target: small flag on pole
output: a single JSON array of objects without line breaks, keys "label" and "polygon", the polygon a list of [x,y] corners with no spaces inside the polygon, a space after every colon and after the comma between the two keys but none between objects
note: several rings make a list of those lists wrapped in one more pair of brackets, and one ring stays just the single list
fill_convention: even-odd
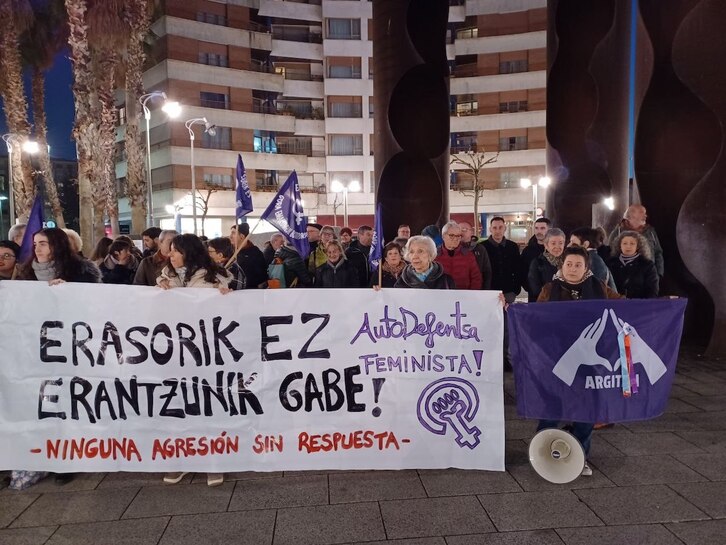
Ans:
[{"label": "small flag on pole", "polygon": [[270,204],[259,219],[267,221],[280,231],[297,250],[304,259],[310,252],[307,234],[307,222],[304,213],[297,175],[294,170],[275,196]]},{"label": "small flag on pole", "polygon": [[379,202],[376,207],[373,236],[371,247],[369,254],[369,262],[371,270],[377,270],[383,257],[383,235],[382,222],[381,205]]},{"label": "small flag on pole", "polygon": [[236,222],[237,224],[241,223],[241,219],[248,214],[253,211],[252,197],[248,182],[245,168],[242,159],[241,154],[238,154],[238,158],[236,170]]},{"label": "small flag on pole", "polygon": [[24,236],[22,241],[20,255],[20,262],[23,262],[31,256],[33,252],[33,234],[42,229],[44,224],[43,206],[43,199],[39,191],[36,195],[29,217]]}]

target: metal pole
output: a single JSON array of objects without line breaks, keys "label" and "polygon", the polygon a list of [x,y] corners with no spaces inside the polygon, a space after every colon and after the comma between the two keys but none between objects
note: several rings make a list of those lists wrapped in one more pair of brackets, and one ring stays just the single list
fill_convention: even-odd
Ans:
[{"label": "metal pole", "polygon": [[538,184],[533,184],[534,191],[533,192],[533,208],[532,223],[533,235],[534,233],[534,223],[537,218],[537,212],[538,188]]},{"label": "metal pole", "polygon": [[6,236],[4,230],[4,226],[3,209],[2,211],[3,206],[4,198],[0,197],[0,235],[2,239],[6,239]]},{"label": "metal pole", "polygon": [[143,105],[146,123],[146,137],[147,159],[147,228],[153,226],[153,199],[152,176],[151,154],[150,145],[150,112],[144,103]]},{"label": "metal pole", "polygon": [[194,161],[194,136],[193,129],[190,128],[190,153],[191,175],[192,208],[193,216],[193,224],[194,234],[197,235],[197,203],[196,198],[197,194],[196,189],[195,170]]},{"label": "metal pole", "polygon": [[15,223],[16,219],[15,212],[14,195],[13,172],[13,167],[12,146],[8,141],[8,169],[9,181],[8,185],[9,207],[9,218],[11,228]]},{"label": "metal pole", "polygon": [[348,227],[348,188],[344,186],[343,190],[343,194],[344,214],[344,227]]}]

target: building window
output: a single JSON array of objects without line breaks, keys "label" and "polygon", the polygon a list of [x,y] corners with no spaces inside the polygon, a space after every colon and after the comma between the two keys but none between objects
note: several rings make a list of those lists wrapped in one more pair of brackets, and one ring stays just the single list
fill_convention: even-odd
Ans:
[{"label": "building window", "polygon": [[214,137],[205,131],[202,135],[202,148],[228,150],[232,149],[231,142],[231,127],[216,127]]},{"label": "building window", "polygon": [[478,28],[474,27],[474,28],[461,29],[456,32],[456,39],[469,39],[478,37]]},{"label": "building window", "polygon": [[363,155],[362,142],[362,135],[329,135],[329,151],[331,156],[358,155]]},{"label": "building window", "polygon": [[524,72],[528,71],[528,62],[525,58],[524,60],[518,60],[506,61],[500,62],[499,69],[499,74],[507,74]]},{"label": "building window", "polygon": [[516,136],[510,137],[500,138],[499,143],[499,151],[510,151],[523,150],[527,149],[527,136]]},{"label": "building window", "polygon": [[463,100],[456,104],[455,114],[458,116],[466,116],[473,115],[477,114],[478,110],[478,101],[472,99],[469,97],[463,97],[465,98],[470,98],[469,100]]},{"label": "building window", "polygon": [[227,55],[211,53],[206,53],[200,52],[198,56],[198,60],[200,64],[223,67],[228,67],[228,59]]},{"label": "building window", "polygon": [[328,62],[328,78],[362,79],[360,58],[341,58],[329,59]]},{"label": "building window", "polygon": [[499,109],[500,113],[512,113],[528,111],[528,100],[518,101],[503,102],[499,104]]},{"label": "building window", "polygon": [[200,92],[200,106],[204,107],[222,109],[229,109],[229,95],[222,93]]},{"label": "building window", "polygon": [[124,107],[119,107],[118,109],[117,122],[117,126],[121,126],[125,125],[127,121],[126,118],[126,108]]},{"label": "building window", "polygon": [[[345,98],[336,100],[332,100],[329,97],[328,108],[328,116],[335,118],[362,118],[362,105],[360,102],[360,97],[352,97],[346,100]],[[355,102],[356,98],[358,102]]]},{"label": "building window", "polygon": [[277,148],[275,138],[275,134],[271,132],[260,130],[256,130],[253,137],[253,151],[259,153],[277,153]]},{"label": "building window", "polygon": [[228,174],[217,174],[205,173],[203,177],[204,183],[210,186],[215,186],[223,188],[232,189],[234,188],[234,179],[232,175]]},{"label": "building window", "polygon": [[451,144],[450,153],[459,153],[471,151],[477,152],[477,133],[463,133],[457,134],[455,133],[451,135]]},{"label": "building window", "polygon": [[499,188],[521,188],[520,179],[528,177],[528,173],[521,171],[500,171],[500,179]]},{"label": "building window", "polygon": [[197,11],[197,21],[200,22],[217,25],[223,26],[227,26],[227,21],[225,15],[215,14],[201,11]]},{"label": "building window", "polygon": [[278,174],[276,170],[255,170],[255,185],[257,190],[262,191],[276,191],[278,187]]},{"label": "building window", "polygon": [[360,39],[361,37],[360,19],[345,19],[329,18],[327,21],[327,39]]}]

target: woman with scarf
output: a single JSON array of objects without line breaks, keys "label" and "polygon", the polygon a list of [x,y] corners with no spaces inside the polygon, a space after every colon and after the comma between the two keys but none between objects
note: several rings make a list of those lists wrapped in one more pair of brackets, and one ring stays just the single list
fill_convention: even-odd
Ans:
[{"label": "woman with scarf", "polygon": [[659,289],[659,279],[653,259],[651,247],[644,236],[634,231],[623,231],[614,241],[612,248],[612,256],[607,262],[620,294],[630,299],[638,298],[643,299],[658,297]]},{"label": "woman with scarf", "polygon": [[[571,246],[563,250],[562,257],[562,265],[555,275],[554,279],[543,287],[536,302],[569,301],[604,299],[619,299],[623,297],[595,277],[589,267],[590,259],[588,250],[580,246]],[[594,423],[573,422],[569,429],[582,445],[586,460],[589,455]],[[557,421],[541,420],[538,425],[537,431],[549,428],[557,428],[561,424]],[[582,472],[582,476],[592,476],[592,470],[586,462]]]},{"label": "woman with scarf", "polygon": [[[172,241],[169,256],[169,262],[163,269],[157,280],[157,286],[165,290],[188,287],[205,288],[218,288],[223,295],[232,291],[228,286],[232,276],[224,268],[214,263],[204,245],[196,235],[190,234],[177,235]],[[163,480],[165,484],[178,484],[189,472],[174,472],[166,474]],[[207,483],[210,487],[222,485],[224,481],[224,475],[220,473],[207,473]]]},{"label": "woman with scarf", "polygon": [[[381,264],[381,282],[380,287],[387,288],[393,287],[400,276],[406,264],[403,260],[402,253],[402,247],[398,244],[394,242],[389,242],[383,249],[383,260]],[[379,286],[379,278],[378,274],[372,273],[371,286]]]},{"label": "woman with scarf", "polygon": [[404,252],[404,259],[409,262],[403,269],[394,286],[396,288],[444,289],[455,289],[456,287],[453,279],[443,271],[443,267],[435,261],[437,254],[437,248],[433,239],[422,235],[418,235],[410,238],[407,243]]},{"label": "woman with scarf", "polygon": [[359,286],[358,274],[355,267],[351,266],[346,258],[341,243],[335,240],[331,240],[325,247],[325,253],[327,257],[327,261],[316,269],[314,287],[319,288],[355,288]]},{"label": "woman with scarf", "polygon": [[[26,280],[35,280],[47,282],[51,286],[67,282],[99,283],[101,279],[101,274],[97,266],[92,262],[80,256],[71,245],[68,235],[61,228],[44,228],[33,234],[33,255],[21,266],[19,278]],[[13,470],[11,474],[10,488],[20,490],[30,486],[46,476],[45,472]],[[74,473],[61,473],[56,475],[56,483],[65,484],[73,479]]]},{"label": "woman with scarf", "polygon": [[544,252],[534,259],[530,264],[528,275],[528,283],[530,290],[528,293],[528,302],[536,302],[542,288],[546,284],[552,280],[555,274],[562,264],[562,256],[565,246],[566,237],[564,232],[557,228],[551,228],[546,233],[544,239]]}]

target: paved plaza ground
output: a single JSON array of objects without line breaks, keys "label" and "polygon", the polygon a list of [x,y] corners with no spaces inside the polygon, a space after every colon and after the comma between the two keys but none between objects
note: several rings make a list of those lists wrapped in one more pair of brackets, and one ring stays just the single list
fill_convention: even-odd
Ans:
[{"label": "paved plaza ground", "polygon": [[207,488],[205,475],[188,476],[180,485],[164,486],[158,474],[83,474],[61,488],[50,478],[23,492],[0,489],[0,545],[164,544],[264,544],[283,545],[361,543],[394,543],[402,545],[518,545],[596,545],[600,544],[705,545],[726,544],[726,363],[694,357],[681,357],[668,409],[659,419],[595,431],[591,456],[594,475],[566,485],[551,485],[537,476],[527,462],[527,443],[533,435],[534,423],[516,418],[513,376],[505,374],[506,430],[506,473],[451,470],[401,471],[230,473],[223,487]]}]

